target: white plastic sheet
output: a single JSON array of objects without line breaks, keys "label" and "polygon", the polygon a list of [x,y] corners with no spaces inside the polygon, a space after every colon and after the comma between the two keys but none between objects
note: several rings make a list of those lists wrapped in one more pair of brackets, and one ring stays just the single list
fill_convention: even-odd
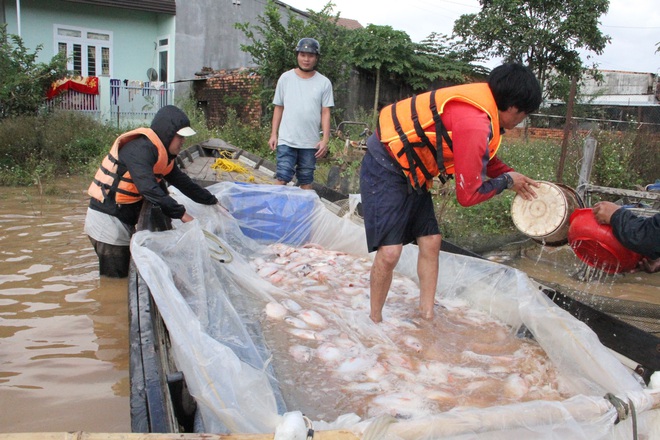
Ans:
[{"label": "white plastic sheet", "polygon": [[[363,228],[347,218],[340,218],[326,208],[314,192],[281,186],[236,184],[224,182],[209,187],[227,210],[195,204],[179,193],[173,192],[196,220],[187,224],[175,222],[175,230],[155,233],[141,232],[135,234],[131,246],[132,255],[140,273],[148,284],[170,334],[176,365],[184,373],[189,389],[197,401],[206,433],[274,433],[283,420],[282,413],[298,408],[284,408],[269,367],[269,354],[259,339],[257,320],[266,303],[272,300],[277,288],[260,278],[249,265],[248,258],[266,244],[275,240],[297,245],[315,243],[329,249],[363,256],[367,255]],[[570,439],[628,439],[632,432],[632,418],[615,425],[616,411],[603,397],[609,392],[636,403],[638,431],[649,438],[660,438],[659,410],[652,410],[653,396],[598,340],[597,336],[584,324],[553,304],[524,273],[500,264],[442,252],[437,295],[463,299],[476,308],[487,312],[516,329],[525,325],[558,368],[562,379],[574,389],[576,396],[563,402],[536,401],[484,409],[460,409],[417,420],[392,420],[385,417],[362,420],[354,414],[347,414],[334,421],[314,421],[314,429],[349,429],[366,439],[427,439],[444,438],[467,439],[553,438]],[[204,230],[214,233],[234,257],[232,263],[219,263],[210,256]],[[416,280],[416,246],[405,246],[397,271]]]}]

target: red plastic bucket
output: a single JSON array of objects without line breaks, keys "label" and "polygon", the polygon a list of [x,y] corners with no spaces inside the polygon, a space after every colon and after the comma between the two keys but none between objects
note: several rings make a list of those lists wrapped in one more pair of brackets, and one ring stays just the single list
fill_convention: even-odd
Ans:
[{"label": "red plastic bucket", "polygon": [[634,269],[642,258],[642,256],[626,248],[615,238],[610,225],[599,224],[590,208],[575,209],[569,219],[568,242],[578,258],[590,266],[611,273],[625,272]]}]

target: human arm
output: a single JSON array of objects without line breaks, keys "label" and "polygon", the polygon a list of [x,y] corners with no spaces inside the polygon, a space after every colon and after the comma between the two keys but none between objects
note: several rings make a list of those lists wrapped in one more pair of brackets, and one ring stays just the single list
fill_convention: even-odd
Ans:
[{"label": "human arm", "polygon": [[652,260],[656,260],[660,258],[660,214],[656,214],[652,217],[645,217],[637,215],[632,211],[611,202],[598,202],[593,206],[592,210],[598,222],[604,224],[610,224],[614,235],[617,240],[627,248],[644,256]]},{"label": "human arm", "polygon": [[611,218],[615,211],[621,208],[621,206],[611,202],[602,201],[597,203],[592,207],[592,211],[598,223],[603,224],[610,224]]},{"label": "human arm", "polygon": [[153,169],[158,159],[158,150],[150,141],[145,138],[140,138],[126,144],[119,152],[119,160],[127,169],[133,182],[139,193],[144,199],[159,207],[165,215],[171,218],[175,218],[180,219],[185,212],[185,208],[174,200],[168,193],[161,183],[157,180]]},{"label": "human arm", "polygon": [[321,125],[323,136],[322,140],[317,144],[317,152],[315,153],[315,157],[318,158],[324,157],[327,153],[328,149],[328,145],[330,137],[331,111],[331,107],[322,107],[321,114]]},{"label": "human arm", "polygon": [[170,184],[174,186],[190,199],[197,203],[207,205],[213,205],[219,203],[216,197],[206,189],[202,187],[191,179],[188,175],[181,170],[175,163],[171,171],[165,176],[165,180]]},{"label": "human arm", "polygon": [[[526,200],[531,200],[537,196],[533,188],[535,187],[539,187],[540,183],[522,174],[517,172],[512,168],[506,164],[496,155],[487,164],[487,176],[494,179],[500,179],[504,178],[508,182],[504,189],[510,189],[515,192]],[[510,177],[513,183],[511,187],[509,187],[508,177]]]},{"label": "human arm", "polygon": [[470,105],[456,102],[447,104],[448,120],[452,124],[448,127],[452,133],[457,200],[463,206],[471,206],[487,200],[507,189],[508,180],[506,173],[513,183],[512,190],[529,200],[535,196],[533,189],[538,183],[515,171],[496,156],[490,158],[488,144],[491,137],[491,126],[487,114]]},{"label": "human arm", "polygon": [[279,105],[275,105],[273,113],[271,133],[269,140],[269,146],[272,151],[276,150],[278,139],[278,132],[279,128],[282,118],[284,107]]}]

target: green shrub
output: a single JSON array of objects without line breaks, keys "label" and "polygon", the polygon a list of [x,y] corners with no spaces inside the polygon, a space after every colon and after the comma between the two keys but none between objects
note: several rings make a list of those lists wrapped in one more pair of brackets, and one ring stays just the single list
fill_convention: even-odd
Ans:
[{"label": "green shrub", "polygon": [[269,147],[268,142],[270,135],[270,125],[266,126],[255,126],[241,122],[237,117],[236,111],[232,109],[228,109],[227,114],[227,121],[218,131],[218,136],[222,139],[231,144],[242,149],[253,153],[263,158],[274,162],[276,159],[275,153]]},{"label": "green shrub", "polygon": [[86,173],[90,173],[97,168],[101,159],[108,151],[112,143],[119,133],[112,127],[101,124],[85,115],[73,112],[56,112],[37,116],[25,116],[3,119],[0,123],[0,185],[26,185],[47,181],[59,176]]},{"label": "green shrub", "polygon": [[[0,185],[40,185],[46,181],[63,175],[92,174],[120,131],[112,126],[103,124],[80,114],[65,112],[56,112],[48,115],[7,118],[0,122]],[[637,130],[621,133],[601,131],[595,134],[598,144],[590,183],[595,185],[637,190],[641,185],[655,181],[660,162],[657,135]],[[514,192],[508,191],[483,203],[467,208],[457,205],[454,180],[435,190],[434,202],[443,235],[454,242],[469,247],[476,240],[489,240],[496,236],[517,233],[509,214]],[[187,146],[212,138],[221,139],[275,163],[275,154],[269,149],[270,123],[258,126],[242,123],[234,111],[229,111],[227,122],[220,128],[208,127],[202,110],[191,99],[178,104],[191,119],[191,124],[198,134],[185,140]],[[509,139],[505,137],[498,153],[499,157],[518,171],[534,179],[555,182],[561,150],[561,140],[539,140]],[[349,192],[358,192],[357,179],[362,156],[361,150],[353,148],[347,152],[344,141],[334,136],[330,140],[330,154],[318,163],[316,179],[319,183],[326,183],[329,168],[338,167],[343,178],[350,180]],[[572,137],[568,145],[562,183],[576,189],[583,153],[584,135]]]},{"label": "green shrub", "polygon": [[17,35],[7,33],[7,24],[3,22],[0,26],[0,85],[0,119],[24,115],[36,115],[41,105],[46,92],[53,81],[62,78],[67,74],[66,65],[66,55],[59,53],[47,63],[37,63],[37,58],[44,45],[38,45],[32,53],[26,48],[21,37]]},{"label": "green shrub", "polygon": [[601,186],[629,189],[634,189],[643,183],[638,166],[641,165],[634,161],[636,146],[635,139],[637,135],[633,132],[605,132],[603,131],[598,133],[596,137],[597,141],[596,155],[591,177],[592,182]]}]

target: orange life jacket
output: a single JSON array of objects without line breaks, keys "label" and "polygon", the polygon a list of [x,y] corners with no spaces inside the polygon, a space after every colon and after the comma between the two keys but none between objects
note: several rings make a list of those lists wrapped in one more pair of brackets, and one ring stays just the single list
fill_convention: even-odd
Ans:
[{"label": "orange life jacket", "polygon": [[[438,89],[403,100],[382,109],[379,116],[378,132],[380,140],[401,166],[411,185],[416,190],[431,187],[433,177],[439,176],[444,183],[445,176],[454,174],[454,158],[451,132],[447,131],[442,121],[441,116],[447,103],[454,100],[470,104],[485,112],[489,116],[491,127],[491,135],[488,146],[490,159],[495,155],[501,140],[497,105],[487,83],[475,83]],[[437,152],[437,140],[442,136],[441,153]],[[435,124],[435,130],[428,129]]]},{"label": "orange life jacket", "polygon": [[139,128],[123,134],[116,139],[111,148],[109,153],[103,160],[88,190],[90,196],[102,202],[113,192],[115,193],[115,203],[120,204],[129,204],[138,202],[142,199],[128,171],[121,176],[117,175],[119,149],[129,142],[143,135],[147,137],[158,149],[158,158],[153,170],[158,182],[173,169],[174,161],[169,161],[167,150],[156,133],[151,128]]}]

